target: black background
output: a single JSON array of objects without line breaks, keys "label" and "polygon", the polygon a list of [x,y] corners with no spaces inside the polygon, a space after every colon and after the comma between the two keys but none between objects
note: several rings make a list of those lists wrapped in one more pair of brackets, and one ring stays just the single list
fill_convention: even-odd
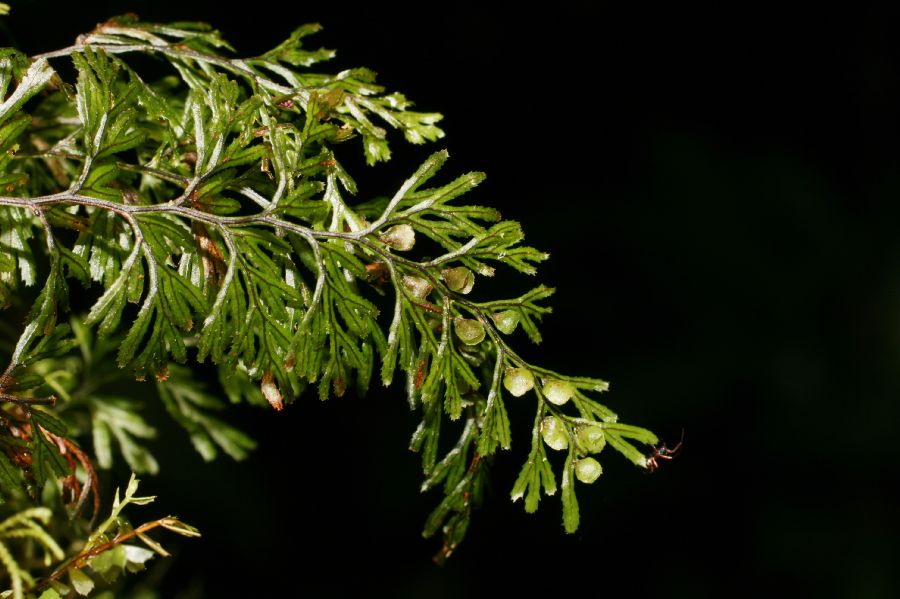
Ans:
[{"label": "black background", "polygon": [[[256,2],[239,11],[211,1],[54,3],[16,1],[3,35],[31,53],[63,46],[107,16],[131,10],[150,20],[209,20],[248,55],[274,45],[302,22],[319,21],[327,28],[313,42],[340,50],[333,68],[370,65],[388,87],[402,90],[424,109],[444,112],[450,171],[485,170],[490,177],[472,198],[524,223],[531,244],[552,251],[539,279],[558,288],[542,345],[523,352],[546,367],[607,378],[613,384],[605,400],[626,421],[650,426],[672,443],[686,430],[684,455],[648,477],[609,454],[604,477],[591,487],[581,486],[582,526],[574,536],[562,534],[558,501],[551,497],[533,517],[506,499],[526,448],[531,405],[512,404],[515,449],[497,460],[495,486],[462,548],[444,569],[428,559],[439,543],[419,538],[421,522],[438,497],[418,495],[418,459],[404,449],[416,422],[396,389],[325,403],[305,397],[281,414],[235,409],[238,417],[261,443],[249,462],[204,465],[175,430],[158,446],[164,471],[144,488],[161,496],[160,510],[174,512],[205,531],[203,540],[173,544],[179,554],[160,584],[165,597],[189,587],[203,595],[343,596],[365,591],[396,597],[487,596],[490,587],[530,596],[546,593],[682,597],[761,596],[800,591],[804,596],[895,597],[900,593],[900,517],[897,500],[900,375],[900,239],[897,222],[900,45],[896,18],[876,10],[787,12],[753,3],[748,10],[556,2],[537,10],[501,3],[367,4]],[[364,194],[389,194],[432,148],[404,148],[398,138],[392,165],[355,171]],[[511,276],[481,287],[495,293],[523,289],[529,282]],[[348,163],[358,147],[341,149]]]}]

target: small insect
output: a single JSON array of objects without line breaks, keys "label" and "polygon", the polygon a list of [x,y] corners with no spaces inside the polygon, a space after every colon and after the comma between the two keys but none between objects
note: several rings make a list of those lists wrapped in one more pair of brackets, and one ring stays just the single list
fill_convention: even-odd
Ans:
[{"label": "small insect", "polygon": [[684,437],[684,430],[682,430],[681,438],[678,444],[674,447],[670,449],[664,443],[659,446],[653,448],[652,454],[647,457],[646,467],[649,472],[654,472],[658,470],[660,466],[659,460],[670,460],[677,456],[682,448]]}]

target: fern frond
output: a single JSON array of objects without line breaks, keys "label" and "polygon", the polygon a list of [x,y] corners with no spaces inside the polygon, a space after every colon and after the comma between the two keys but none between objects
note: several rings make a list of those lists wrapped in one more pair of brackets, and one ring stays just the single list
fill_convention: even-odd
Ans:
[{"label": "fern frond", "polygon": [[[570,533],[579,524],[573,477],[589,478],[578,462],[599,451],[598,434],[637,465],[647,467],[643,455],[629,440],[650,445],[657,439],[647,430],[617,424],[617,416],[594,398],[608,387],[603,381],[554,373],[523,360],[507,341],[519,324],[534,343],[541,340],[537,323],[550,309],[542,303],[554,291],[541,285],[518,298],[472,302],[468,293],[502,266],[530,275],[548,255],[525,245],[521,226],[490,208],[461,201],[485,176],[473,172],[436,184],[448,152],[434,152],[388,200],[364,198],[339,160],[339,145],[358,136],[369,164],[390,158],[386,127],[402,131],[411,143],[440,139],[439,114],[414,112],[405,96],[385,91],[366,68],[327,74],[309,71],[334,53],[302,45],[319,27],[306,25],[273,50],[253,58],[232,58],[220,33],[200,24],[158,25],[123,17],[103,23],[70,47],[29,59],[13,52],[0,56],[0,149],[0,182],[6,182],[0,205],[0,302],[38,279],[36,253],[48,256],[49,273],[14,352],[2,393],[55,345],[64,347],[56,315],[66,310],[72,280],[88,287],[95,299],[84,323],[102,337],[116,340],[116,363],[141,379],[155,376],[163,402],[206,459],[219,449],[240,458],[253,446],[249,439],[210,414],[220,406],[175,363],[210,360],[223,373],[229,395],[261,397],[278,410],[312,386],[321,399],[353,389],[364,394],[374,377],[386,385],[404,377],[408,404],[424,414],[410,446],[421,453],[426,489],[442,485],[446,495],[425,525],[425,536],[444,532],[444,560],[463,538],[495,452],[513,445],[507,399],[531,393],[535,412],[531,453],[511,494],[533,512],[540,497],[558,489],[544,446],[569,449],[561,473],[564,525]],[[154,433],[121,398],[97,396],[93,401],[95,450],[102,466],[110,464],[110,440],[115,437],[132,469],[153,472],[157,464],[138,441]],[[67,470],[40,427],[50,428],[40,410],[27,408],[34,432],[28,444],[39,482]],[[127,60],[132,53],[163,57],[174,76],[148,84]],[[447,454],[439,456],[443,421],[462,421],[462,434]],[[49,62],[69,59],[78,74],[73,86],[58,79]],[[579,440],[587,426],[596,433],[591,445]]]}]

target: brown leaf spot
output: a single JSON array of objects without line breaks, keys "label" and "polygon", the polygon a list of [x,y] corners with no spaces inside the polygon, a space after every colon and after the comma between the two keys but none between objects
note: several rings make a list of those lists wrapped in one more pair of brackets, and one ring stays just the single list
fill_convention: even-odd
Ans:
[{"label": "brown leaf spot", "polygon": [[381,262],[373,262],[365,265],[367,281],[378,285],[382,285],[387,282],[389,275],[389,270],[385,263]]},{"label": "brown leaf spot", "polygon": [[423,359],[418,362],[415,380],[415,389],[417,390],[421,388],[424,382],[425,377],[426,373],[425,366],[426,368],[426,363],[424,359]]},{"label": "brown leaf spot", "polygon": [[182,162],[186,165],[190,167],[195,167],[197,160],[197,153],[190,151],[183,153]]},{"label": "brown leaf spot", "polygon": [[269,371],[266,371],[262,377],[261,386],[261,390],[268,403],[277,411],[281,411],[283,408],[283,399],[279,389],[275,383],[273,374]]}]

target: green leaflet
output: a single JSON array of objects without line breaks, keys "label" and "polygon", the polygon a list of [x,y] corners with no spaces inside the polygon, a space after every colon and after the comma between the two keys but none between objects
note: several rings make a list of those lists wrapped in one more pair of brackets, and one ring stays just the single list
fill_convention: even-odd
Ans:
[{"label": "green leaflet", "polygon": [[579,508],[577,499],[574,488],[574,463],[575,451],[574,444],[570,444],[570,448],[563,468],[561,486],[561,492],[563,511],[563,520],[564,528],[567,533],[573,533],[578,529],[580,520]]},{"label": "green leaflet", "polygon": [[605,432],[614,432],[617,436],[630,438],[647,445],[656,445],[659,441],[658,437],[649,430],[639,427],[616,422],[609,422],[601,425]]},{"label": "green leaflet", "polygon": [[444,457],[440,462],[433,467],[430,474],[423,482],[420,489],[423,492],[435,487],[444,481],[446,491],[457,486],[465,473],[467,465],[467,457],[473,442],[476,438],[476,422],[474,417],[470,417],[465,423],[463,430],[457,443]]},{"label": "green leaflet", "polygon": [[502,386],[503,360],[498,355],[486,404],[481,437],[479,441],[478,450],[481,455],[489,455],[495,452],[498,446],[503,449],[509,449],[511,441],[510,424],[503,401],[501,391]]},{"label": "green leaflet", "polygon": [[607,431],[606,438],[610,446],[623,454],[626,458],[637,466],[645,468],[647,464],[647,457],[630,443],[616,433]]},{"label": "green leaflet", "polygon": [[[23,63],[20,55],[8,55],[0,56],[0,92],[5,99],[0,106],[0,124],[13,115],[30,99],[42,90],[54,74],[46,59],[40,59],[32,63],[22,72],[17,73]],[[14,75],[20,80],[12,94],[7,95],[9,83]]]},{"label": "green leaflet", "polygon": [[157,435],[156,429],[149,425],[137,412],[138,405],[133,401],[123,398],[105,396],[95,398],[92,402],[93,438],[94,450],[98,464],[102,468],[110,469],[113,463],[112,441],[115,440],[125,461],[133,471],[141,473],[156,473],[159,469],[158,463],[149,450],[141,441],[154,439]]},{"label": "green leaflet", "polygon": [[[450,451],[426,483],[435,484],[443,479],[444,484],[445,497],[426,519],[422,534],[427,538],[436,534],[439,529],[442,533],[443,546],[440,552],[434,558],[437,563],[442,563],[450,557],[464,537],[471,519],[472,509],[482,502],[487,470],[485,466],[487,460],[475,454],[470,458],[467,451],[469,441],[473,439],[469,423],[467,423],[459,442],[454,449]],[[422,491],[429,487],[423,484]]]},{"label": "green leaflet", "polygon": [[410,451],[421,452],[423,472],[427,475],[432,474],[437,458],[438,444],[440,436],[441,416],[440,403],[434,402],[425,408],[425,412],[422,420],[413,435],[409,447]]},{"label": "green leaflet", "polygon": [[243,433],[209,413],[223,410],[224,406],[218,398],[205,391],[202,385],[191,380],[190,372],[182,367],[170,366],[168,380],[157,382],[158,392],[166,408],[175,420],[186,429],[195,448],[206,461],[214,460],[219,448],[235,460],[244,459],[257,444]]},{"label": "green leaflet", "polygon": [[20,283],[30,287],[37,282],[37,268],[30,241],[33,236],[34,223],[24,210],[8,207],[0,207],[0,304],[7,304]]},{"label": "green leaflet", "polygon": [[0,452],[0,492],[4,495],[16,489],[20,488],[24,481],[23,475],[21,469],[13,464],[9,457],[4,452]]},{"label": "green leaflet", "polygon": [[70,583],[78,595],[85,596],[89,594],[94,589],[94,581],[82,571],[77,569],[70,569],[68,572]]},{"label": "green leaflet", "polygon": [[322,49],[314,50],[305,50],[302,45],[304,38],[321,30],[321,26],[317,24],[308,24],[295,29],[287,40],[261,56],[263,60],[282,62],[294,66],[301,66],[306,67],[319,62],[331,59],[335,55],[334,51]]},{"label": "green leaflet", "polygon": [[526,512],[531,513],[536,511],[540,501],[542,487],[545,494],[549,496],[554,495],[557,489],[556,482],[552,469],[547,459],[545,448],[539,433],[539,424],[541,420],[541,412],[538,412],[532,432],[532,446],[528,458],[512,488],[511,495],[512,501],[516,501],[524,497],[524,505]]},{"label": "green leaflet", "polygon": [[[95,51],[89,47],[81,53],[72,54],[72,59],[78,72],[78,81],[76,85],[76,104],[82,125],[82,133],[85,150],[88,156],[99,158],[102,150],[108,155],[117,153],[108,149],[114,148],[119,136],[129,134],[131,113],[129,109],[136,97],[136,85],[131,85],[125,90],[119,90],[116,85],[120,67],[118,61],[109,57],[101,50]],[[126,149],[139,144],[139,140],[131,145],[123,145]]]},{"label": "green leaflet", "polygon": [[67,309],[67,286],[60,269],[58,256],[51,255],[50,270],[46,283],[29,314],[29,321],[22,333],[12,354],[11,366],[14,367],[35,361],[43,356],[65,351],[65,342],[61,341],[61,337],[68,330],[64,329],[54,336],[58,309]]}]

